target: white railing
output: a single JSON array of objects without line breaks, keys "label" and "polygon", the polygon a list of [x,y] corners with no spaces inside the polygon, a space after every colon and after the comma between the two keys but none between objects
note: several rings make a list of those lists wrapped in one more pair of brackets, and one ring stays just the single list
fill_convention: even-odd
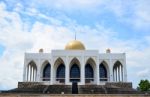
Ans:
[{"label": "white railing", "polygon": [[108,81],[108,78],[101,78],[98,80],[103,81]]},{"label": "white railing", "polygon": [[48,81],[52,80],[48,77],[42,77],[42,79],[41,77],[42,81]]}]

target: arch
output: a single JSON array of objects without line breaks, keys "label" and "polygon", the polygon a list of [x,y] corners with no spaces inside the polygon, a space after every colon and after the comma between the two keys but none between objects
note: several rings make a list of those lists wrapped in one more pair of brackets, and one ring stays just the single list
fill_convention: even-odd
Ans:
[{"label": "arch", "polygon": [[37,68],[35,61],[31,60],[28,64],[28,67],[30,65],[36,68]]},{"label": "arch", "polygon": [[65,65],[64,64],[60,64],[57,69],[56,78],[58,79],[55,79],[61,83],[64,83],[65,81]]},{"label": "arch", "polygon": [[36,81],[37,72],[37,68],[36,64],[33,60],[29,62],[27,66],[26,73],[26,80],[29,81],[33,82]]},{"label": "arch", "polygon": [[93,69],[91,65],[90,64],[86,64],[85,69],[85,83],[90,83],[90,81],[93,81],[94,75]]},{"label": "arch", "polygon": [[45,61],[42,65],[43,69],[42,67],[42,80],[45,81],[50,81],[51,75],[51,66],[49,62],[47,61]]},{"label": "arch", "polygon": [[108,81],[109,72],[107,71],[109,71],[107,63],[104,61],[102,61],[99,66],[99,75],[100,81]]},{"label": "arch", "polygon": [[113,81],[118,82],[123,81],[123,67],[122,63],[118,60],[114,63],[113,68]]},{"label": "arch", "polygon": [[55,75],[56,79],[55,80],[59,83],[65,83],[65,65],[63,60],[59,57],[60,58],[56,58],[58,59],[56,60],[54,65],[55,69]]},{"label": "arch", "polygon": [[80,63],[78,59],[77,58],[73,58],[70,64],[70,81],[73,82],[80,82]]},{"label": "arch", "polygon": [[93,71],[97,71],[95,69],[96,65],[94,60],[91,58],[89,58],[86,63],[85,68],[85,83],[91,83],[89,82],[94,81],[94,76],[97,76],[95,74],[97,73]]}]

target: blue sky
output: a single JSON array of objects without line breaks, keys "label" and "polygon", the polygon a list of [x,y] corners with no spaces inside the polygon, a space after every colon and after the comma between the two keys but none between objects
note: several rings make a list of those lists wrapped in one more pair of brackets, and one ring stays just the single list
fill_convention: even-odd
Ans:
[{"label": "blue sky", "polygon": [[107,48],[111,48],[112,52],[117,53],[126,53],[127,60],[128,81],[133,82],[133,86],[136,87],[141,79],[146,79],[150,80],[150,22],[150,0],[0,0],[0,68],[0,89],[9,89],[17,87],[17,81],[22,81],[24,56],[24,52],[38,52],[39,48],[43,48],[45,52],[51,52],[52,49],[64,49],[67,42],[74,39],[74,33],[77,32],[77,39],[83,42],[87,49],[94,49],[99,50],[100,53],[104,53]]}]

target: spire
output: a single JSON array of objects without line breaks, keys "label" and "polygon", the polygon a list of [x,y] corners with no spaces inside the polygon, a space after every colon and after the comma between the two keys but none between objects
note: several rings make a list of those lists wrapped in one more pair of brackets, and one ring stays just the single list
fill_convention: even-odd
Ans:
[{"label": "spire", "polygon": [[76,30],[75,32],[75,41],[76,39]]}]

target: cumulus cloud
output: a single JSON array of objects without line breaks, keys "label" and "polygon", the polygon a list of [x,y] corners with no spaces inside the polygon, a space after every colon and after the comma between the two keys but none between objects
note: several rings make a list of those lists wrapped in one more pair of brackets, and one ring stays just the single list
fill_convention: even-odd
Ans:
[{"label": "cumulus cloud", "polygon": [[[75,20],[73,20],[66,16],[62,16],[66,18],[57,18],[53,16],[48,16],[42,13],[33,7],[30,11],[29,9],[24,11],[23,5],[18,2],[14,10],[10,11],[7,10],[7,5],[4,3],[0,3],[0,45],[4,45],[5,49],[2,56],[0,58],[0,67],[1,65],[0,72],[0,89],[8,89],[16,87],[18,81],[22,81],[23,66],[24,52],[37,52],[39,48],[43,48],[45,52],[49,52],[53,49],[63,49],[67,42],[74,39],[74,32],[77,31],[77,39],[81,40],[85,45],[87,49],[97,49],[101,52],[104,53],[106,48],[111,48],[113,52],[127,52],[127,63],[129,74],[129,80],[133,81],[132,75],[137,75],[135,79],[140,80],[139,76],[143,74],[148,78],[149,69],[145,73],[141,72],[150,66],[146,63],[150,63],[149,59],[150,55],[150,36],[145,37],[141,39],[133,39],[124,41],[117,38],[118,32],[114,31],[110,28],[107,28],[102,25],[98,23],[92,27],[88,25],[82,25],[78,24]],[[82,6],[86,7],[94,5],[96,3],[102,4],[102,1],[96,2],[96,0],[91,1],[85,0],[79,2],[66,0],[64,2],[57,0],[53,3],[67,4],[68,4],[68,7],[73,7],[69,5],[73,3],[74,4],[82,7]],[[28,22],[24,22],[24,21],[20,13],[26,15],[35,19],[32,25],[29,23],[33,21],[25,20]],[[38,20],[41,18],[49,22],[48,23]],[[147,46],[142,45],[143,41],[147,43]],[[47,3],[47,0],[42,1]],[[119,6],[116,10],[120,9]],[[3,76],[6,75],[8,76]]]},{"label": "cumulus cloud", "polygon": [[149,76],[150,72],[150,71],[147,67],[146,69],[142,70],[137,73],[137,74],[141,79],[141,77],[144,78],[148,76]]}]

